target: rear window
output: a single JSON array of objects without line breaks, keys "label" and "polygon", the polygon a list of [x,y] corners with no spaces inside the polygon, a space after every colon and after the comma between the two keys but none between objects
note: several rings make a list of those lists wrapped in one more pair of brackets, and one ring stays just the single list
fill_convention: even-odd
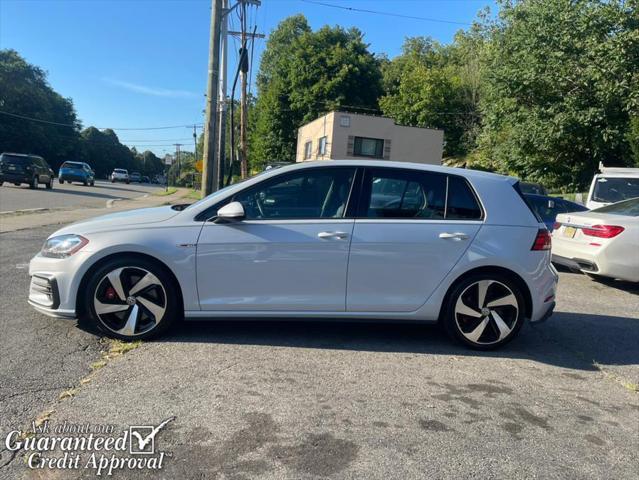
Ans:
[{"label": "rear window", "polygon": [[127,171],[123,169],[115,169],[114,172],[117,173],[127,173]]},{"label": "rear window", "polygon": [[62,164],[62,168],[68,168],[81,169],[83,168],[83,164],[82,163],[74,162],[65,162]]},{"label": "rear window", "polygon": [[7,164],[23,166],[31,164],[30,158],[26,157],[10,155],[2,155],[1,160],[4,164]]},{"label": "rear window", "polygon": [[609,205],[592,210],[593,212],[602,213],[607,213],[611,214],[631,216],[635,217],[639,217],[639,198],[634,198],[632,199]]}]

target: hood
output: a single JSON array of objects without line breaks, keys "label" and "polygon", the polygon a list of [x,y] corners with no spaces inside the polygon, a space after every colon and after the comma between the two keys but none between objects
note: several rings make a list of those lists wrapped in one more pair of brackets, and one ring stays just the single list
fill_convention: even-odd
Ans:
[{"label": "hood", "polygon": [[179,214],[180,212],[172,209],[170,205],[161,207],[147,208],[120,212],[96,217],[91,219],[71,224],[55,232],[50,236],[55,236],[63,234],[86,234],[104,231],[118,230],[128,226],[140,226],[162,222],[167,220]]}]

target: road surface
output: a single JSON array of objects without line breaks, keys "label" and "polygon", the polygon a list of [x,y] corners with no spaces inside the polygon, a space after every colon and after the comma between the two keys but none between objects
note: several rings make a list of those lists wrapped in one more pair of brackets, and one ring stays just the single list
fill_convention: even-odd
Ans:
[{"label": "road surface", "polygon": [[112,183],[104,181],[96,181],[95,186],[85,186],[77,183],[69,184],[65,182],[62,186],[55,179],[53,190],[47,190],[43,184],[36,190],[31,190],[25,184],[20,187],[5,183],[0,189],[0,212],[42,208],[71,208],[104,207],[109,200],[135,198],[161,190],[164,186],[147,184],[132,184]]}]

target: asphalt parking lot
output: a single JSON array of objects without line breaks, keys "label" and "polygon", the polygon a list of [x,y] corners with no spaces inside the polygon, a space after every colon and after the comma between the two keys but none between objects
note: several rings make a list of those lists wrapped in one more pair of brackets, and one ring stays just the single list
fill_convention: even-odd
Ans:
[{"label": "asphalt parking lot", "polygon": [[71,184],[67,183],[60,185],[56,178],[53,190],[47,190],[43,184],[36,190],[29,189],[27,185],[16,186],[12,184],[5,183],[0,188],[0,212],[5,212],[46,207],[50,209],[61,208],[73,208],[104,207],[108,201],[118,199],[128,199],[138,197],[158,191],[164,188],[160,185],[111,183],[111,182],[97,180],[93,187],[75,183]]},{"label": "asphalt parking lot", "polygon": [[[128,425],[155,424],[172,416],[176,417],[156,439],[171,455],[161,472],[136,472],[135,477],[177,478],[635,478],[639,467],[639,289],[637,285],[595,282],[583,275],[561,272],[556,315],[543,325],[524,327],[519,338],[498,352],[478,353],[454,345],[435,327],[412,325],[273,322],[186,323],[161,340],[145,343],[96,370],[88,383],[80,384],[110,344],[70,321],[46,318],[26,305],[28,277],[25,265],[54,227],[41,227],[0,234],[0,428],[3,440],[8,430],[27,424],[46,411],[57,422]],[[79,478],[87,475],[81,471],[29,472],[20,456],[6,451],[1,443],[0,478]],[[117,472],[114,478],[130,478],[125,472]]]}]

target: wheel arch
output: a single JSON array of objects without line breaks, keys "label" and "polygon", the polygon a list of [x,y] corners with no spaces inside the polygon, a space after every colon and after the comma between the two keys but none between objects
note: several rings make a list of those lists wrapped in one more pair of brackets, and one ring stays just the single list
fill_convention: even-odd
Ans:
[{"label": "wheel arch", "polygon": [[[163,270],[168,274],[175,285],[178,295],[179,311],[184,313],[184,302],[182,288],[174,272],[163,262],[157,258],[149,254],[131,251],[113,253],[99,259],[93,263],[83,275],[77,291],[82,293],[87,286],[92,274],[104,264],[116,258],[125,257],[130,257],[136,259],[142,258],[153,263]],[[85,314],[84,308],[83,295],[78,294],[76,297],[76,312],[78,316]]]},{"label": "wheel arch", "polygon": [[509,269],[497,266],[482,266],[471,269],[465,272],[455,279],[450,285],[447,290],[441,305],[438,319],[441,320],[444,315],[452,293],[458,284],[470,276],[478,274],[496,273],[504,276],[513,282],[520,290],[524,298],[525,317],[529,319],[532,317],[533,307],[532,295],[528,286],[521,276]]}]

